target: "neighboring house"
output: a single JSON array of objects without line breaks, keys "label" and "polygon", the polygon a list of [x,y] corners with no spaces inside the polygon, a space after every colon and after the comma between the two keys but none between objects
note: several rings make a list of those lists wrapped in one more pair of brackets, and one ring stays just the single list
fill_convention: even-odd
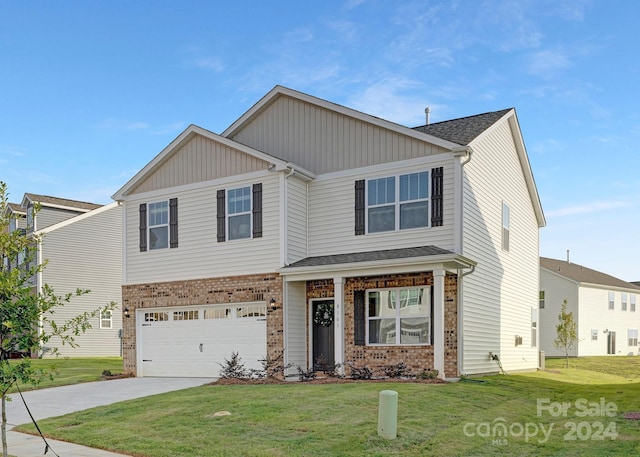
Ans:
[{"label": "neighboring house", "polygon": [[[44,284],[51,286],[57,295],[63,295],[79,288],[91,290],[88,294],[74,298],[62,307],[56,309],[53,319],[59,323],[77,316],[86,311],[90,312],[113,301],[118,304],[118,308],[95,318],[91,322],[92,328],[74,338],[79,347],[73,348],[63,345],[53,339],[48,343],[49,347],[58,347],[60,354],[68,357],[121,356],[121,327],[122,233],[122,209],[116,202],[105,206],[96,204],[26,193],[21,206],[26,214],[25,225],[28,234],[40,235],[37,257],[39,263],[46,261],[46,266],[34,280],[35,291],[39,291]],[[33,207],[39,205],[39,209],[34,218]],[[43,356],[47,356],[47,348],[43,348]]]},{"label": "neighboring house", "polygon": [[640,287],[636,285],[574,263],[542,257],[540,261],[540,300],[539,304],[540,328],[540,345],[546,356],[565,356],[564,349],[555,348],[553,343],[557,336],[556,326],[563,301],[567,300],[567,311],[572,313],[577,326],[578,340],[569,356],[634,355],[638,355],[638,332],[640,328]]},{"label": "neighboring house", "polygon": [[440,377],[499,371],[490,353],[498,355],[505,370],[534,370],[538,365],[536,316],[539,278],[538,251],[539,229],[545,221],[514,109],[507,109],[412,129],[286,88],[277,86],[219,136],[192,124],[112,196],[125,208],[123,308],[132,317],[124,319],[124,370],[140,376],[217,376],[223,361],[237,350],[245,365],[258,368],[261,357],[284,355],[284,362],[311,369],[319,358],[335,363],[374,368],[403,362],[416,372],[437,369]]},{"label": "neighboring house", "polygon": [[[9,219],[8,231],[13,232],[17,230],[21,230],[24,232],[26,228],[26,213],[19,203],[8,203],[5,209],[5,217]],[[15,267],[14,262],[10,262],[9,258],[5,257],[1,259],[4,267],[10,269]],[[22,257],[18,257],[17,263],[21,263]]]}]

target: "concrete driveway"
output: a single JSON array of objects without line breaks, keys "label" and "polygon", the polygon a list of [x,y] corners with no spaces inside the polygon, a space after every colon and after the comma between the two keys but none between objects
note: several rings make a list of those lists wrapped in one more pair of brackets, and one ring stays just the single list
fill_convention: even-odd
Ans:
[{"label": "concrete driveway", "polygon": [[[24,392],[23,394],[29,408],[36,421],[46,418],[58,416],[99,406],[136,398],[199,386],[213,381],[213,379],[199,378],[126,378],[120,379],[88,383]],[[43,455],[44,445],[41,439],[16,432],[10,432],[8,437],[9,453],[21,457],[28,457],[38,455]],[[11,395],[12,401],[7,403],[7,413],[8,429],[20,424],[30,423],[31,420],[18,393]],[[99,451],[72,445],[78,448],[65,450],[65,457],[76,456],[112,456],[116,454]],[[52,443],[52,448],[60,454],[59,446],[67,443],[56,442],[56,447]]]}]

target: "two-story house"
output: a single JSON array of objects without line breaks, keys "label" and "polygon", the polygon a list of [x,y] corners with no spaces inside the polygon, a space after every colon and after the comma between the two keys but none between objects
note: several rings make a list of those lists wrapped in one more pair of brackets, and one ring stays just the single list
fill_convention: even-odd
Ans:
[{"label": "two-story house", "polygon": [[557,326],[562,305],[566,299],[567,311],[572,313],[577,327],[577,341],[570,351],[569,356],[639,355],[638,334],[640,327],[640,286],[622,280],[606,274],[569,261],[540,257],[540,295],[539,300],[540,346],[547,356],[565,356],[565,348],[555,348],[554,341],[557,337]]},{"label": "two-story house", "polygon": [[515,111],[509,109],[413,128],[409,128],[277,85],[219,136],[192,124],[112,196],[124,206],[124,280],[123,291],[125,371],[141,376],[217,376],[223,360],[236,350],[247,367],[259,366],[260,358],[284,354],[284,362],[310,369],[320,357],[335,364],[374,368],[403,362],[416,372],[437,369],[440,377],[499,371],[490,353],[498,355],[505,370],[525,370],[537,368],[538,230],[545,222]]},{"label": "two-story house", "polygon": [[[45,283],[51,286],[57,295],[63,295],[79,288],[91,290],[88,294],[76,297],[62,307],[57,308],[53,319],[59,323],[104,306],[111,302],[121,304],[122,258],[122,208],[115,202],[108,205],[102,205],[67,199],[26,193],[20,206],[26,217],[24,227],[28,236],[34,233],[39,240],[37,248],[37,263],[46,262],[46,266],[34,278],[34,292],[38,293]],[[62,346],[56,338],[48,341],[48,347],[57,347],[61,356],[74,357],[121,356],[121,310],[119,306],[114,311],[106,311],[91,322],[92,327],[74,338],[79,347]],[[41,355],[47,358],[48,352],[45,346]],[[38,212],[33,210],[37,204]]]}]

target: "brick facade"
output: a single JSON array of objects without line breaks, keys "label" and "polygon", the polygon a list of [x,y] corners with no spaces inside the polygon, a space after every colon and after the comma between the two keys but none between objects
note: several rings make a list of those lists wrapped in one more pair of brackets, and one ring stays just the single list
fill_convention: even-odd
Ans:
[{"label": "brick facade", "polygon": [[[379,369],[383,366],[397,364],[403,361],[414,373],[418,373],[425,369],[433,369],[433,346],[355,346],[354,341],[354,313],[353,292],[357,290],[364,290],[378,288],[412,287],[433,285],[433,276],[431,272],[352,278],[345,279],[344,308],[345,362],[350,363],[357,367],[367,367],[371,369]],[[457,296],[457,275],[447,274],[445,280],[445,377],[454,377],[458,375],[457,348],[458,339]],[[334,297],[334,285],[332,280],[307,281],[307,298],[312,299]],[[309,335],[306,341],[310,341]]]},{"label": "brick facade", "polygon": [[267,351],[270,358],[280,354],[284,345],[282,305],[282,278],[275,274],[239,276],[133,285],[122,286],[123,309],[129,308],[130,318],[123,318],[123,353],[125,373],[136,375],[136,309],[212,304],[239,303],[261,301],[269,302],[273,297],[278,305],[278,310],[267,312]]}]

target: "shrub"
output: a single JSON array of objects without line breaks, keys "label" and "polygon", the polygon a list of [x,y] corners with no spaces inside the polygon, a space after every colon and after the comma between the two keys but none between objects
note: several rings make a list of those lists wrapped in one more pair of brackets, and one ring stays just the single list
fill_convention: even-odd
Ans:
[{"label": "shrub", "polygon": [[221,367],[220,373],[220,377],[224,379],[246,379],[250,377],[250,373],[245,368],[243,363],[241,363],[241,359],[238,352],[232,352],[231,359],[224,359],[224,364],[219,364]]},{"label": "shrub", "polygon": [[337,370],[342,364],[330,364],[326,357],[324,355],[320,355],[316,360],[314,366],[314,371],[321,371],[325,374],[332,377],[341,377]]},{"label": "shrub", "polygon": [[263,369],[251,369],[250,372],[251,377],[262,379],[266,378],[269,379],[284,378],[284,374],[285,370],[293,366],[292,364],[285,365],[283,361],[284,357],[283,356],[284,352],[282,351],[278,356],[274,357],[265,356],[265,358],[260,360]]},{"label": "shrub", "polygon": [[348,365],[350,369],[350,375],[352,379],[357,380],[371,380],[373,377],[373,372],[369,368],[365,367],[360,368],[356,367],[349,363]]},{"label": "shrub", "polygon": [[316,374],[314,369],[305,370],[298,366],[297,368],[299,380],[302,382],[306,382],[312,380],[316,378]]},{"label": "shrub", "polygon": [[421,379],[435,379],[438,377],[439,371],[436,369],[430,370],[432,369],[423,369],[421,373],[417,376]]},{"label": "shrub", "polygon": [[381,369],[384,375],[390,378],[396,378],[411,377],[412,375],[411,371],[403,362],[399,362],[401,363],[386,366]]}]

